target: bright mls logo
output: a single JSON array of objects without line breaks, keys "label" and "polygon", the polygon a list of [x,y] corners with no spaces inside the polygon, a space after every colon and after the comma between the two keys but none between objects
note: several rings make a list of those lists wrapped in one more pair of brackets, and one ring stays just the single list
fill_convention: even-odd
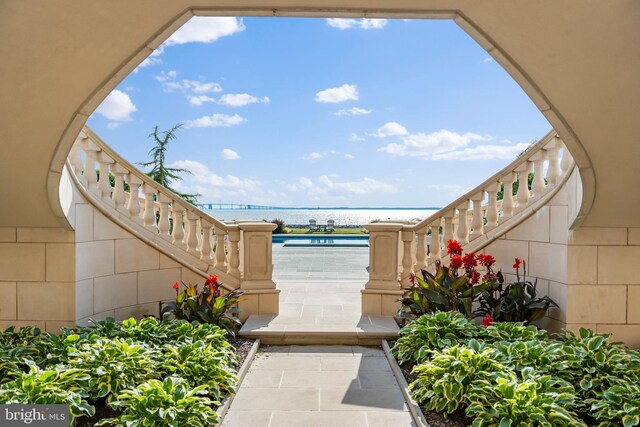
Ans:
[{"label": "bright mls logo", "polygon": [[69,425],[69,409],[68,405],[59,404],[45,405],[15,405],[5,404],[0,412],[0,426],[5,427],[23,426],[28,425],[30,426],[65,427]]}]

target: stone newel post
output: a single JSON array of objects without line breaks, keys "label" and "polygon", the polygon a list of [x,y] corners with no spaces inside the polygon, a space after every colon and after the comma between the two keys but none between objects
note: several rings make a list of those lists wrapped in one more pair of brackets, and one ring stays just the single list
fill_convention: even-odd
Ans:
[{"label": "stone newel post", "polygon": [[240,317],[243,322],[250,314],[262,315],[279,313],[279,290],[272,279],[273,266],[272,261],[272,231],[276,228],[276,224],[260,222],[240,222],[238,224],[241,234],[240,262],[242,271],[240,288],[246,292],[239,303]]},{"label": "stone newel post", "polygon": [[370,233],[370,243],[369,280],[361,291],[362,299],[362,315],[390,316],[396,315],[399,305],[398,300],[403,292],[399,280],[399,252],[401,224],[391,223],[372,223],[364,226]]}]

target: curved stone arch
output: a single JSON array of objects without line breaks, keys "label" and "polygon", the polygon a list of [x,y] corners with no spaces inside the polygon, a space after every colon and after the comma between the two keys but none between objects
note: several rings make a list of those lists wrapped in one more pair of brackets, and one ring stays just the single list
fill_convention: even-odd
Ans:
[{"label": "curved stone arch", "polygon": [[67,157],[76,138],[88,118],[109,93],[163,42],[194,16],[306,17],[316,17],[414,19],[451,19],[494,58],[519,85],[562,138],[572,155],[579,170],[582,183],[582,198],[581,205],[576,217],[572,219],[571,229],[578,227],[586,217],[594,202],[596,190],[596,177],[589,156],[572,128],[523,68],[484,31],[460,10],[440,9],[413,10],[334,8],[316,8],[310,6],[291,8],[229,8],[199,7],[187,8],[176,15],[165,24],[132,55],[116,67],[114,72],[108,77],[89,95],[68,124],[56,147],[49,169],[47,180],[48,193],[50,206],[56,215],[67,228],[72,229],[62,208],[59,190],[62,171]]}]

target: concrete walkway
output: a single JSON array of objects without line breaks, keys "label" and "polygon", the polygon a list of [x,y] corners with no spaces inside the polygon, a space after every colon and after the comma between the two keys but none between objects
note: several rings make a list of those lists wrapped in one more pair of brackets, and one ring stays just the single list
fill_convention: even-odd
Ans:
[{"label": "concrete walkway", "polygon": [[400,390],[382,350],[378,348],[354,346],[266,346],[256,356],[223,422],[222,427],[325,427],[403,427],[416,426],[413,422]]}]

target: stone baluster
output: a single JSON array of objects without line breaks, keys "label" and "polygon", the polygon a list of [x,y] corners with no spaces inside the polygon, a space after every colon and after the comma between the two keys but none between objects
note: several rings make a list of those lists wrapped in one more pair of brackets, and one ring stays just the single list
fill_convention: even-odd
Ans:
[{"label": "stone baluster", "polygon": [[226,272],[228,267],[227,265],[225,247],[225,231],[218,227],[214,228],[216,242],[215,253],[215,262],[214,267],[219,270]]},{"label": "stone baluster", "polygon": [[199,249],[200,254],[200,258],[210,264],[213,260],[212,236],[212,232],[213,224],[203,220],[201,220],[202,237]]},{"label": "stone baluster", "polygon": [[423,269],[427,268],[427,252],[426,247],[427,241],[426,236],[427,232],[427,228],[426,226],[416,231],[417,238],[416,259],[416,263],[414,267],[414,271],[418,272]]},{"label": "stone baluster", "polygon": [[362,315],[389,316],[395,315],[399,306],[397,301],[403,293],[399,280],[400,273],[399,269],[400,265],[399,250],[400,232],[403,227],[400,223],[369,223],[365,227],[369,232],[369,278],[361,292],[362,298],[361,305]]},{"label": "stone baluster", "polygon": [[562,146],[562,142],[559,137],[556,136],[551,143],[547,145],[547,151],[549,160],[546,179],[548,185],[555,186],[559,177],[561,173],[560,165],[559,152]]},{"label": "stone baluster", "polygon": [[158,231],[161,237],[167,240],[171,239],[170,233],[170,220],[169,205],[172,201],[172,199],[163,193],[159,193],[157,199],[159,206],[159,210]]},{"label": "stone baluster", "polygon": [[571,156],[565,144],[561,142],[560,141],[560,145],[561,145],[563,149],[563,153],[561,163],[561,168],[563,172],[567,172],[571,164]]},{"label": "stone baluster", "polygon": [[134,174],[130,173],[127,176],[127,181],[129,185],[130,190],[129,191],[130,194],[127,206],[128,213],[130,218],[137,222],[142,224],[142,219],[140,216],[141,208],[140,210],[139,191],[140,187],[142,184],[142,180],[137,177]]},{"label": "stone baluster", "polygon": [[500,218],[500,223],[512,217],[514,212],[515,203],[513,195],[513,184],[515,180],[515,173],[511,172],[502,178],[503,189],[502,214]]},{"label": "stone baluster", "polygon": [[187,229],[187,234],[186,238],[187,248],[187,252],[197,256],[199,256],[197,252],[198,248],[198,236],[197,238],[198,222],[199,218],[196,213],[195,213],[187,209],[187,222],[188,220]]},{"label": "stone baluster", "polygon": [[401,285],[408,286],[410,282],[410,275],[413,273],[412,268],[413,264],[411,250],[412,252],[412,244],[415,240],[415,233],[412,231],[403,229],[401,233],[402,245],[402,268],[401,277],[400,281]]},{"label": "stone baluster", "polygon": [[175,202],[172,202],[172,218],[173,222],[172,235],[172,240],[173,244],[183,249],[186,249],[185,235],[184,228],[184,218],[185,208]]},{"label": "stone baluster", "polygon": [[541,196],[545,191],[546,183],[545,185],[544,170],[544,163],[547,158],[547,154],[545,150],[540,150],[532,156],[530,160],[533,162],[533,174],[532,189],[533,197],[537,198]]},{"label": "stone baluster", "polygon": [[100,196],[100,192],[98,188],[97,174],[96,172],[95,165],[97,157],[97,153],[101,150],[94,142],[87,138],[85,149],[85,161],[84,176],[86,180],[89,191],[99,196]]},{"label": "stone baluster", "polygon": [[229,225],[229,267],[228,274],[236,279],[240,280],[241,275],[239,267],[240,265],[239,242],[241,237],[239,226],[236,224],[232,225]]},{"label": "stone baluster", "polygon": [[454,240],[453,220],[455,216],[455,209],[451,209],[443,214],[444,221],[443,232],[442,242],[442,246],[446,246],[449,240]]},{"label": "stone baluster", "polygon": [[77,177],[81,177],[83,168],[81,156],[81,144],[79,139],[72,147],[70,153],[70,161],[72,165],[74,171]]},{"label": "stone baluster", "polygon": [[518,174],[518,189],[516,197],[518,204],[515,209],[515,213],[519,213],[523,211],[527,206],[531,197],[530,191],[528,187],[528,177],[531,167],[531,163],[527,160],[520,165],[515,169]]},{"label": "stone baluster", "polygon": [[109,177],[110,173],[110,166],[115,162],[112,158],[103,151],[100,151],[97,156],[97,160],[99,165],[99,175],[98,188],[100,192],[100,197],[106,202],[114,207],[115,206],[111,198],[112,189]]},{"label": "stone baluster", "polygon": [[114,177],[114,186],[112,194],[112,199],[114,207],[119,211],[122,212],[126,211],[125,204],[125,197],[124,180],[124,176],[129,172],[119,164],[115,163],[111,168],[111,172],[113,173]]},{"label": "stone baluster", "polygon": [[[441,221],[439,219],[432,223],[428,225],[431,233],[431,238],[430,253],[428,258],[430,263],[434,262],[441,259],[441,244],[440,240],[439,231]],[[442,244],[446,244],[446,242],[442,242]]]},{"label": "stone baluster", "polygon": [[500,182],[496,182],[489,185],[484,189],[487,193],[488,197],[488,204],[486,213],[487,223],[485,227],[485,233],[493,229],[498,226],[498,219],[499,219],[497,203],[497,193],[500,187]]},{"label": "stone baluster", "polygon": [[157,232],[156,218],[154,206],[154,197],[157,191],[153,187],[145,183],[143,186],[144,199],[143,224],[146,228],[152,231]]},{"label": "stone baluster", "polygon": [[470,240],[473,240],[483,235],[484,233],[483,227],[484,225],[484,219],[482,211],[482,202],[484,199],[484,191],[480,191],[472,196],[471,200],[473,203],[472,228],[470,235]]},{"label": "stone baluster", "polygon": [[467,201],[457,206],[458,212],[458,219],[457,238],[458,242],[463,245],[468,243],[469,241],[468,217],[467,213],[469,208],[469,201]]}]

